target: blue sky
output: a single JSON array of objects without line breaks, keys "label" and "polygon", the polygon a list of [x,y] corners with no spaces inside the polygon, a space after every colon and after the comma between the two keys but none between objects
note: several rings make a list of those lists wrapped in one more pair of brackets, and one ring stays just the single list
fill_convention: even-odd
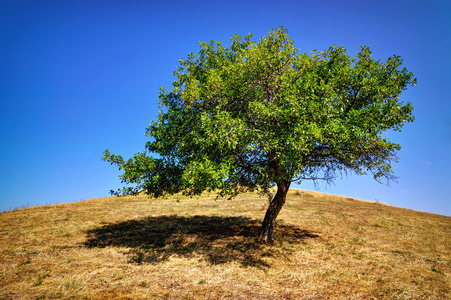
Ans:
[{"label": "blue sky", "polygon": [[[375,58],[385,59],[394,54],[404,58],[404,66],[418,77],[418,84],[402,94],[401,100],[412,102],[416,121],[406,125],[401,133],[389,133],[390,138],[402,146],[400,162],[393,167],[400,180],[389,187],[377,183],[369,176],[350,176],[336,181],[334,186],[319,185],[319,192],[349,196],[419,210],[451,215],[451,101],[448,96],[451,79],[451,1],[205,1],[0,1],[0,35],[2,43],[0,50],[0,211],[22,206],[68,202],[107,196],[110,189],[121,188],[118,169],[101,160],[104,149],[128,157],[143,149],[146,141],[145,129],[157,115],[159,85],[169,89],[174,78],[172,74],[180,59],[199,50],[199,41],[221,40],[227,46],[231,35],[252,33],[256,39],[266,35],[269,30],[284,25],[302,53],[314,49],[323,50],[334,44],[343,46],[354,56],[363,44],[369,46]],[[306,181],[299,188],[314,190],[312,183]]]}]

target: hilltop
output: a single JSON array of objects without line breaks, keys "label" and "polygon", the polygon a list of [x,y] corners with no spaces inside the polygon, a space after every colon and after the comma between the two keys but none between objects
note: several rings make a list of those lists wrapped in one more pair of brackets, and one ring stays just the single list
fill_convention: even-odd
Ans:
[{"label": "hilltop", "polygon": [[95,199],[76,203],[34,207],[0,213],[0,299],[259,299],[447,299],[451,298],[451,218],[444,216],[394,207],[378,203],[300,190],[291,190],[277,221],[274,245],[262,244],[257,239],[260,224],[268,204],[268,200],[251,193],[241,195],[233,200],[216,199],[215,195],[188,198],[178,195],[161,199],[148,199],[144,196]]}]

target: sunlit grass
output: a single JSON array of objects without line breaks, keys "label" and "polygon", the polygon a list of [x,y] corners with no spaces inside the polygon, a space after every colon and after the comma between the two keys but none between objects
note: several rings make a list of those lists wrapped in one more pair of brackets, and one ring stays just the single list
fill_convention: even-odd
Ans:
[{"label": "sunlit grass", "polygon": [[215,200],[215,194],[190,199],[179,195],[162,199],[148,199],[142,196],[98,199],[69,204],[28,208],[0,213],[0,299],[121,299],[319,299],[323,298],[402,299],[451,299],[451,218],[342,197],[292,190],[279,216],[275,231],[275,245],[261,244],[257,236],[268,202],[254,194],[244,194],[233,200]]}]

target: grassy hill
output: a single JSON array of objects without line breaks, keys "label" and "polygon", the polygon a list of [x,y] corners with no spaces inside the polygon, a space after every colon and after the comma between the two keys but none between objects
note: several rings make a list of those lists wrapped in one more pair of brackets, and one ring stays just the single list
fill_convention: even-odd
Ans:
[{"label": "grassy hill", "polygon": [[279,215],[275,235],[275,245],[260,244],[256,238],[267,206],[267,200],[254,194],[244,194],[233,200],[215,200],[214,194],[191,199],[180,196],[156,200],[139,197],[103,198],[69,204],[34,207],[0,213],[0,299],[261,299],[451,299],[451,218],[342,197],[291,189],[286,204]]}]

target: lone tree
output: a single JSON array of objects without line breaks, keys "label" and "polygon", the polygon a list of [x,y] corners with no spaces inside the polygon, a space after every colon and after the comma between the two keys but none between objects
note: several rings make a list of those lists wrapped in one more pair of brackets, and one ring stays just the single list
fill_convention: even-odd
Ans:
[{"label": "lone tree", "polygon": [[[260,239],[272,242],[275,220],[285,202],[291,182],[299,183],[306,179],[330,181],[348,172],[360,175],[370,172],[378,182],[396,180],[390,164],[396,161],[400,146],[389,141],[383,133],[389,130],[399,131],[405,122],[414,121],[411,103],[404,104],[398,99],[401,92],[417,82],[412,73],[400,68],[402,61],[399,56],[392,56],[384,62],[372,59],[370,48],[363,46],[355,58],[350,58],[344,48],[335,46],[321,52],[299,53],[283,26],[271,31],[257,42],[251,40],[252,35],[232,37],[230,48],[224,48],[221,42],[200,43],[201,48],[198,54],[189,54],[187,60],[182,60],[174,73],[176,78],[170,91],[162,89],[159,95],[161,110],[157,120],[152,122],[146,133],[152,140],[146,144],[146,150],[127,160],[106,150],[103,159],[118,166],[124,173],[120,176],[123,183],[133,185],[111,193],[118,195],[144,193],[154,197],[182,192],[186,195],[198,195],[205,191],[219,191],[220,195],[233,197],[244,191],[257,191],[268,194],[272,187],[277,186],[277,192],[271,200],[262,224]],[[146,155],[153,152],[154,157]]]}]

